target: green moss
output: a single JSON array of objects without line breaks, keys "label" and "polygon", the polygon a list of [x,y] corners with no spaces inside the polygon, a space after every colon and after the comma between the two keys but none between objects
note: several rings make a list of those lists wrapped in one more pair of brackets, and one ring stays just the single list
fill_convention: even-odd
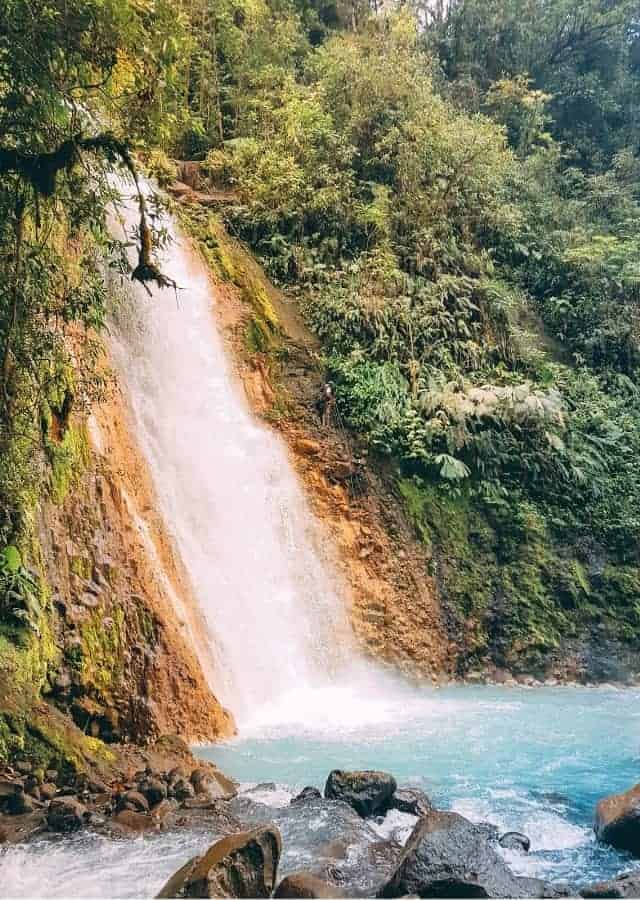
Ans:
[{"label": "green moss", "polygon": [[37,769],[53,768],[65,774],[87,771],[89,767],[104,767],[114,761],[115,755],[100,741],[85,735],[58,710],[41,701],[15,693],[12,708],[0,707],[0,762],[8,763],[17,758],[28,761]]},{"label": "green moss", "polygon": [[246,329],[246,345],[249,352],[253,354],[259,353],[264,354],[268,352],[270,348],[272,337],[269,331],[262,320],[252,315]]},{"label": "green moss", "polygon": [[90,452],[87,432],[85,426],[77,425],[69,425],[66,430],[63,439],[58,443],[49,439],[45,443],[51,466],[50,492],[53,502],[60,505],[64,502],[71,488],[77,484],[79,479],[89,463],[90,457]]},{"label": "green moss", "polygon": [[267,283],[253,262],[227,235],[224,228],[214,215],[202,209],[191,208],[181,211],[182,221],[196,240],[210,268],[221,281],[230,283],[240,290],[241,298],[252,311],[245,333],[246,349],[253,354],[277,355],[281,346],[281,326],[267,287]]},{"label": "green moss", "polygon": [[223,279],[239,285],[241,280],[238,269],[232,255],[222,241],[215,235],[209,235],[206,242],[210,249],[217,268]]},{"label": "green moss", "polygon": [[23,754],[34,766],[62,768],[78,772],[86,771],[88,764],[102,763],[107,764],[115,759],[115,754],[111,751],[99,740],[85,735],[56,711],[45,705],[36,711],[35,717],[25,728],[25,742]]},{"label": "green moss", "polygon": [[[418,537],[432,551],[432,568],[444,600],[457,619],[460,643],[470,665],[490,661],[511,665],[515,669],[534,667],[544,653],[558,646],[560,634],[570,632],[570,624],[556,597],[558,572],[567,568],[557,557],[543,519],[532,505],[522,502],[516,508],[487,509],[469,493],[448,491],[437,485],[418,479],[399,478],[398,487]],[[581,567],[575,567],[574,576],[581,590],[586,577]]]},{"label": "green moss", "polygon": [[104,612],[99,608],[94,611],[87,623],[81,627],[81,647],[76,661],[83,686],[91,692],[105,699],[111,699],[114,688],[123,677],[125,641],[125,616],[122,608],[116,606],[107,622],[104,616]]},{"label": "green moss", "polygon": [[75,556],[71,556],[69,559],[69,565],[72,572],[84,580],[90,580],[92,575],[93,567],[92,561],[89,557]]},{"label": "green moss", "polygon": [[242,288],[242,292],[244,300],[253,307],[257,315],[265,324],[273,336],[280,331],[280,325],[278,317],[268,293],[264,285],[256,278],[249,276],[245,278]]}]

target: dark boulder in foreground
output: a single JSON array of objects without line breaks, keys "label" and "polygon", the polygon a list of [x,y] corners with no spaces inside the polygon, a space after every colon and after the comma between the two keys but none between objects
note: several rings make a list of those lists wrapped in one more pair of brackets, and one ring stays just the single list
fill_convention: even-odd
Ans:
[{"label": "dark boulder in foreground", "polygon": [[[372,897],[389,878],[397,863],[402,847],[393,841],[381,840],[372,820],[363,819],[348,803],[314,797],[281,807],[270,807],[241,794],[230,805],[230,812],[248,828],[269,822],[276,824],[282,835],[285,848],[296,848],[294,865],[297,870],[303,870],[325,881],[336,884],[349,896]],[[291,865],[292,859],[289,855],[283,864]]]},{"label": "dark boulder in foreground", "polygon": [[383,814],[387,811],[392,797],[397,787],[396,781],[391,775],[376,771],[350,771],[335,770],[330,773],[325,786],[325,799],[338,800],[348,803],[362,818],[370,817],[378,813]]},{"label": "dark boulder in foreground", "polygon": [[279,884],[274,894],[274,898],[341,898],[347,895],[338,887],[329,883],[309,872],[302,871],[287,875]]},{"label": "dark boulder in foreground", "polygon": [[432,807],[431,801],[425,793],[417,789],[404,788],[396,790],[388,804],[388,808],[420,817],[426,815],[431,811]]},{"label": "dark boulder in foreground", "polygon": [[519,832],[513,831],[504,833],[500,838],[498,842],[502,848],[527,853],[529,852],[531,843],[529,837]]},{"label": "dark boulder in foreground", "polygon": [[636,898],[640,897],[640,871],[631,871],[618,876],[612,880],[589,885],[580,891],[580,896],[584,898]]},{"label": "dark boulder in foreground", "polygon": [[603,798],[596,806],[594,827],[597,838],[601,841],[621,850],[628,850],[635,856],[640,856],[640,783],[628,791]]},{"label": "dark boulder in foreground", "polygon": [[438,898],[458,898],[477,897],[500,898],[553,897],[556,893],[543,882],[533,879],[516,877],[491,844],[485,831],[454,812],[442,812],[433,810],[416,824],[391,878],[379,893],[379,897],[399,897],[409,895]]},{"label": "dark boulder in foreground", "polygon": [[303,790],[291,800],[289,804],[293,805],[308,802],[312,800],[317,800],[322,798],[322,794],[316,787],[310,786],[306,786]]},{"label": "dark boulder in foreground", "polygon": [[62,796],[51,800],[47,812],[47,823],[50,830],[58,832],[68,833],[78,830],[83,827],[90,815],[86,807],[73,796]]},{"label": "dark boulder in foreground", "polygon": [[271,897],[275,884],[278,864],[281,852],[281,840],[279,830],[273,826],[263,826],[250,831],[233,834],[214,843],[203,856],[192,859],[173,875],[158,894],[158,898],[211,898],[215,897],[238,898],[256,898]]}]

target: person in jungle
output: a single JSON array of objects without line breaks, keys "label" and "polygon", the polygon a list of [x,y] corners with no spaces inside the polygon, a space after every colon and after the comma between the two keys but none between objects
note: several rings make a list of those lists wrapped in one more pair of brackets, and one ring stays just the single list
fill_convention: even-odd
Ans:
[{"label": "person in jungle", "polygon": [[328,427],[332,424],[336,402],[335,392],[335,388],[332,382],[325,382],[322,387],[318,405],[321,418],[321,422],[324,427]]}]

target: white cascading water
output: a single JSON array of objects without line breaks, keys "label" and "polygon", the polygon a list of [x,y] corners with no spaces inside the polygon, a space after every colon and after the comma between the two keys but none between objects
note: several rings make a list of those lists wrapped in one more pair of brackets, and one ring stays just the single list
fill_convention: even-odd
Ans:
[{"label": "white cascading water", "polygon": [[[163,224],[171,239],[161,258],[162,270],[180,289],[154,289],[151,298],[140,285],[132,289],[134,314],[120,314],[112,336],[112,354],[132,407],[136,436],[153,477],[160,510],[190,576],[197,600],[207,622],[218,660],[217,682],[211,686],[239,721],[275,718],[296,713],[308,717],[310,695],[324,689],[322,704],[332,706],[331,691],[352,661],[347,609],[322,535],[310,512],[281,440],[250,414],[244,393],[231,369],[214,317],[218,299],[205,265],[167,215]],[[135,204],[120,209],[121,221],[135,223]]]}]

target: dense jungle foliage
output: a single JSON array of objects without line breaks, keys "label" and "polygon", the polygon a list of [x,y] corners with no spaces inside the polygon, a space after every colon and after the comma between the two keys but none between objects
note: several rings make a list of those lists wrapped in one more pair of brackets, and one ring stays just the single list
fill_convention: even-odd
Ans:
[{"label": "dense jungle foliage", "polygon": [[[397,485],[419,534],[433,549],[433,571],[458,617],[470,664],[490,653],[496,662],[531,664],[566,637],[585,633],[634,641],[640,627],[640,486],[639,173],[640,4],[626,0],[457,0],[398,5],[324,0],[0,0],[0,378],[0,544],[12,548],[39,491],[63,491],[78,452],[69,412],[99,393],[94,335],[105,319],[104,259],[127,268],[105,227],[105,208],[114,191],[107,172],[128,166],[129,150],[161,179],[171,177],[170,157],[200,159],[214,186],[232,189],[237,200],[225,213],[227,227],[250,244],[273,279],[298,300],[322,342],[328,375],[336,384],[340,422],[397,467]],[[22,561],[9,549],[0,577],[15,578]]]}]

